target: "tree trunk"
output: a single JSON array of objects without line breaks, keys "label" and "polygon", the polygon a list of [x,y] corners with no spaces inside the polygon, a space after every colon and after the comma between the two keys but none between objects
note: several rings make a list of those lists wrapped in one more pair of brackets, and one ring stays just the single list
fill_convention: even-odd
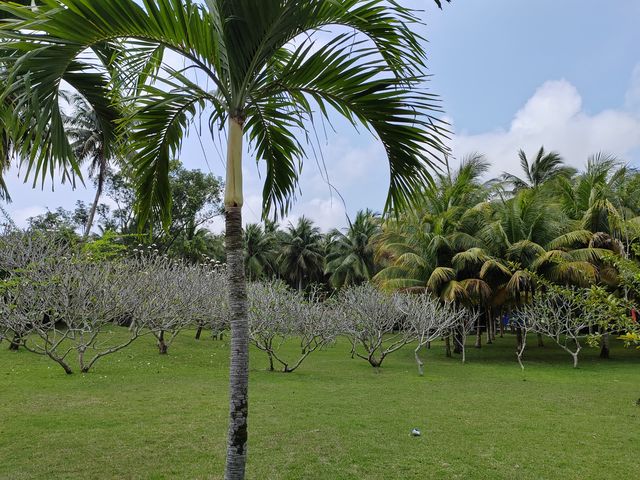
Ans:
[{"label": "tree trunk", "polygon": [[521,328],[517,327],[519,328],[516,328],[516,333],[517,349],[520,350],[521,350],[523,343],[523,337]]},{"label": "tree trunk", "polygon": [[541,333],[538,333],[537,336],[537,346],[540,347],[544,347],[544,342],[543,337]]},{"label": "tree trunk", "polygon": [[73,373],[71,368],[70,367],[63,359],[59,358],[55,355],[50,352],[47,352],[47,354],[50,358],[61,366],[67,375],[71,375]]},{"label": "tree trunk", "polygon": [[159,354],[164,355],[168,354],[168,346],[165,341],[164,336],[164,330],[161,330],[159,335],[158,338],[158,342],[157,342],[159,350]]},{"label": "tree trunk", "polygon": [[600,343],[601,347],[600,354],[600,358],[606,359],[610,358],[610,335],[611,334],[607,333],[602,334],[602,335]]},{"label": "tree trunk", "polygon": [[248,430],[247,424],[248,408],[249,352],[248,311],[244,264],[242,225],[242,207],[243,203],[242,186],[242,172],[243,128],[241,119],[231,117],[229,121],[229,132],[225,194],[226,227],[225,240],[227,259],[228,288],[231,331],[230,388],[230,417],[227,444],[227,454],[224,480],[244,480],[247,454]]},{"label": "tree trunk", "polygon": [[453,353],[458,354],[464,353],[463,352],[464,346],[463,348],[462,341],[463,335],[459,328],[455,328],[452,333],[453,337]]},{"label": "tree trunk", "polygon": [[275,369],[273,359],[273,355],[269,352],[267,352],[269,363],[269,371],[273,372]]},{"label": "tree trunk", "polygon": [[369,356],[368,360],[371,366],[375,368],[380,368],[382,362],[384,358],[385,357],[381,357],[379,360],[372,356]]},{"label": "tree trunk", "polygon": [[9,349],[11,351],[18,351],[21,343],[22,338],[17,334],[16,333],[11,341],[10,340]]},{"label": "tree trunk", "polygon": [[102,194],[104,179],[105,172],[102,171],[103,167],[103,162],[101,162],[101,171],[97,173],[99,174],[97,189],[93,204],[89,213],[86,224],[83,238],[87,239],[90,234],[101,195]]},{"label": "tree trunk", "polygon": [[492,325],[493,321],[492,312],[490,308],[486,313],[486,344],[492,344],[492,332],[493,328]]},{"label": "tree trunk", "polygon": [[200,339],[203,328],[200,325],[197,329],[195,337],[196,340],[198,340]]},{"label": "tree trunk", "polygon": [[478,318],[476,328],[476,335],[475,348],[481,348],[482,346],[482,333],[481,320],[482,316],[481,314]]},{"label": "tree trunk", "polygon": [[450,336],[452,335],[447,335],[445,338],[445,351],[446,357],[452,357],[451,345]]},{"label": "tree trunk", "polygon": [[495,343],[497,336],[497,324],[500,320],[500,317],[495,315],[494,315],[492,319],[492,339]]},{"label": "tree trunk", "polygon": [[420,357],[419,356],[419,351],[422,345],[418,345],[414,351],[414,355],[416,363],[418,367],[418,372],[420,376],[424,376],[424,363]]}]

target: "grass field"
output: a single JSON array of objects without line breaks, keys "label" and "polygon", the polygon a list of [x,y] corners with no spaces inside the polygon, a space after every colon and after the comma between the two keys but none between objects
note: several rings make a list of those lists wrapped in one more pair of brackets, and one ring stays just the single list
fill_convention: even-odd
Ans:
[{"label": "grass field", "polygon": [[[599,361],[596,350],[585,350],[579,370],[572,369],[570,356],[550,346],[529,348],[524,375],[516,363],[512,336],[478,350],[470,348],[468,365],[445,357],[440,342],[426,354],[426,376],[418,377],[410,347],[389,357],[379,373],[360,360],[350,360],[347,341],[312,355],[297,373],[289,374],[267,372],[267,359],[259,352],[252,353],[251,390],[249,479],[533,479],[592,480],[640,478],[640,407],[635,404],[640,396],[640,352],[615,347],[611,360]],[[91,374],[66,376],[55,363],[25,352],[9,353],[6,343],[0,344],[0,479],[221,479],[227,418],[227,345],[225,341],[193,340],[189,332],[178,338],[166,358],[158,355],[150,338],[143,338],[124,351],[101,360]],[[409,435],[413,427],[421,428],[423,436],[416,438]]]}]

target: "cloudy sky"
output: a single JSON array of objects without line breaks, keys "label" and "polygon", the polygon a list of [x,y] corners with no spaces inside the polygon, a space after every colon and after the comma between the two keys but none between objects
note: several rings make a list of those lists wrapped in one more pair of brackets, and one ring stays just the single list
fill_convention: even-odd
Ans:
[{"label": "cloudy sky", "polygon": [[[597,0],[456,0],[439,12],[430,0],[406,0],[407,4],[424,8],[431,77],[430,89],[441,96],[443,107],[455,133],[450,143],[456,159],[474,151],[484,153],[493,165],[491,175],[518,170],[517,151],[521,148],[533,155],[540,146],[560,152],[568,164],[581,168],[589,155],[601,151],[614,154],[632,164],[640,166],[640,57],[639,0],[604,2]],[[388,174],[384,152],[375,139],[338,121],[336,132],[321,138],[322,156],[329,173],[329,182],[341,195],[334,193],[314,158],[308,159],[304,166],[300,195],[287,222],[306,214],[324,229],[346,225],[346,216],[368,207],[380,211],[386,198]],[[72,208],[77,199],[91,201],[93,189],[61,186],[32,189],[30,184],[24,184],[16,170],[6,176],[14,201],[5,207],[19,224],[24,225],[29,217],[60,206]],[[180,157],[187,168],[197,168],[222,176],[224,164],[220,146],[192,134]],[[261,202],[261,182],[254,162],[247,160],[245,169],[246,191],[245,217],[249,221],[258,221]]]}]

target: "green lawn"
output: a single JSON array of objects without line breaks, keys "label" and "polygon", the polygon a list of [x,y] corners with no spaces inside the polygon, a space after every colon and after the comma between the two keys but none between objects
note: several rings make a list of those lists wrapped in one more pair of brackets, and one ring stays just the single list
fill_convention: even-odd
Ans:
[{"label": "green lawn", "polygon": [[[571,369],[571,357],[554,348],[529,348],[524,375],[516,363],[512,336],[478,350],[470,348],[468,365],[444,357],[440,341],[426,355],[426,376],[418,377],[410,347],[389,357],[379,373],[360,360],[350,360],[347,342],[313,354],[295,374],[266,372],[266,357],[256,351],[252,358],[248,479],[563,479],[640,479],[638,452],[640,441],[640,352],[615,347],[611,361],[600,361],[595,350],[585,350],[579,370]],[[178,338],[165,358],[157,354],[151,338],[143,338],[124,351],[101,360],[91,374],[66,376],[55,363],[25,352],[9,353],[6,342],[0,344],[0,479],[131,479],[222,478],[227,415],[227,345],[225,341],[193,340],[190,332]],[[412,426],[422,429],[423,437],[415,438],[409,435]]]}]

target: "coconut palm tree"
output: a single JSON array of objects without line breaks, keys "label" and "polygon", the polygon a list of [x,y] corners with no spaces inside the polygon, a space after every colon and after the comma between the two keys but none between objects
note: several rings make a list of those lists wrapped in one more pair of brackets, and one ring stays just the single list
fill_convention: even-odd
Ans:
[{"label": "coconut palm tree", "polygon": [[522,149],[518,151],[521,167],[524,173],[524,177],[520,177],[506,172],[502,175],[502,179],[513,186],[515,191],[532,188],[535,189],[540,187],[547,182],[559,177],[569,177],[575,173],[575,169],[566,166],[561,156],[556,152],[546,152],[543,146],[538,150],[535,158],[531,161],[527,158],[526,154]]},{"label": "coconut palm tree", "polygon": [[436,184],[423,190],[420,204],[411,215],[404,215],[400,219],[387,221],[383,226],[381,234],[376,242],[376,259],[385,266],[373,279],[386,289],[425,288],[432,274],[440,267],[450,268],[452,259],[457,253],[473,248],[483,248],[482,242],[476,235],[485,221],[486,202],[493,183],[482,182],[482,177],[488,169],[488,164],[482,155],[473,154],[464,158],[457,170],[437,175]]},{"label": "coconut palm tree", "polygon": [[335,229],[331,234],[330,251],[327,256],[326,273],[330,275],[330,282],[335,289],[348,285],[357,284],[371,279],[376,269],[373,240],[380,231],[380,217],[369,209],[357,212],[354,222],[349,221],[349,226],[345,234]]},{"label": "coconut palm tree", "polygon": [[605,252],[590,243],[593,235],[574,224],[565,216],[559,204],[545,192],[534,189],[518,191],[513,198],[496,200],[492,205],[492,210],[479,236],[490,249],[491,255],[513,263],[517,270],[521,268],[527,270],[536,271],[552,281],[572,285],[588,285],[597,280],[598,271],[597,264]]},{"label": "coconut palm tree", "polygon": [[321,280],[324,269],[324,252],[323,237],[318,227],[314,226],[311,220],[302,216],[295,225],[291,224],[281,236],[279,243],[280,253],[277,260],[281,275],[294,287],[301,291],[310,284]]},{"label": "coconut palm tree", "polygon": [[103,190],[111,159],[107,157],[104,142],[104,136],[97,115],[80,94],[64,94],[63,97],[71,107],[71,113],[63,116],[66,132],[70,139],[71,146],[79,163],[89,162],[88,171],[89,177],[95,181],[96,189],[95,197],[88,214],[84,230],[84,238],[88,237],[90,233]]},{"label": "coconut palm tree", "polygon": [[[580,228],[593,232],[603,232],[619,239],[623,221],[623,197],[626,205],[634,205],[627,202],[631,199],[628,195],[624,195],[624,189],[634,171],[627,167],[616,157],[603,153],[599,153],[589,157],[584,171],[572,183],[565,179],[558,184],[558,192],[563,209],[570,218],[577,222]],[[630,217],[634,216],[632,211]]]},{"label": "coconut palm tree", "polygon": [[[205,115],[212,132],[226,128],[227,148],[225,204],[227,263],[232,335],[230,373],[230,421],[225,479],[244,478],[247,441],[248,332],[242,227],[243,186],[242,175],[244,140],[248,140],[264,167],[263,212],[285,214],[294,199],[300,164],[305,157],[304,135],[319,115],[339,114],[355,125],[363,124],[384,144],[390,167],[390,186],[386,210],[399,210],[415,202],[417,192],[432,179],[431,172],[445,150],[442,125],[433,115],[437,107],[433,96],[424,91],[425,59],[422,40],[416,33],[417,14],[396,2],[380,0],[212,0],[163,0],[159,2],[127,0],[50,0],[36,11],[4,3],[0,8],[24,20],[2,29],[1,58],[7,59],[13,94],[18,95],[31,115],[40,120],[31,137],[41,136],[46,125],[52,132],[28,158],[33,175],[69,166],[79,174],[69,143],[63,139],[59,89],[63,79],[76,88],[99,114],[98,99],[109,99],[104,65],[116,69],[121,91],[134,90],[136,95],[128,99],[129,122],[122,127],[127,131],[137,183],[140,219],[156,214],[169,224],[171,196],[168,186],[169,161],[180,146],[193,116]],[[177,69],[162,61],[167,50],[181,57],[187,67]],[[320,30],[329,38],[322,44],[315,42]],[[85,56],[86,48],[93,49],[95,56]]]},{"label": "coconut palm tree", "polygon": [[277,265],[276,261],[277,253],[277,248],[276,235],[272,232],[268,231],[259,224],[247,224],[244,230],[245,256],[245,265],[247,277],[251,280],[254,281],[277,272]]}]

